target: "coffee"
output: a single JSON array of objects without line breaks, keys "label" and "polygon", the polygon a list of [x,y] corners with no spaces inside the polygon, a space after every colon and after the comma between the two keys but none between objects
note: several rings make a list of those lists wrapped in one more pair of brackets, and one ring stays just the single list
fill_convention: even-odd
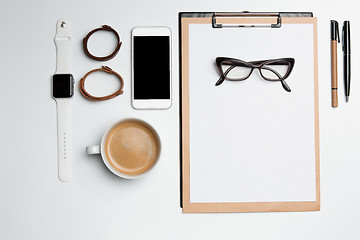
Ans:
[{"label": "coffee", "polygon": [[138,175],[144,173],[153,167],[159,157],[160,151],[160,141],[154,129],[144,122],[137,120],[128,120],[119,123],[112,128],[110,130],[107,135],[104,148],[106,156],[110,164],[118,171],[127,175]]}]

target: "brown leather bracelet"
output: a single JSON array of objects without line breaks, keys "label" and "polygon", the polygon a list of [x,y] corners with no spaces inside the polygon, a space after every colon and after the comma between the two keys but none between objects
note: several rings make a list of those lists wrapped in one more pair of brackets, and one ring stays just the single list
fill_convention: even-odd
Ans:
[{"label": "brown leather bracelet", "polygon": [[[95,29],[88,33],[84,39],[83,40],[83,48],[87,56],[95,60],[100,61],[106,61],[111,59],[115,57],[117,54],[122,44],[122,43],[118,34],[114,29],[107,25],[102,25],[102,27],[100,28]],[[117,45],[114,51],[114,52],[107,56],[103,57],[99,57],[92,55],[88,50],[88,46],[87,48],[88,41],[91,35],[96,32],[102,30],[109,31],[113,32],[116,36],[118,41]]]},{"label": "brown leather bracelet", "polygon": [[[115,97],[123,93],[122,89],[123,89],[124,84],[123,79],[119,74],[114,71],[109,67],[105,66],[102,66],[102,68],[92,70],[87,73],[84,77],[80,79],[80,83],[79,86],[81,94],[86,98],[93,101],[101,101],[110,99]],[[109,74],[113,74],[117,76],[120,80],[121,84],[120,88],[115,92],[109,95],[102,97],[97,97],[93,96],[86,91],[85,88],[85,81],[88,76],[89,75],[94,72],[96,72],[97,71],[101,71],[105,72]]]}]

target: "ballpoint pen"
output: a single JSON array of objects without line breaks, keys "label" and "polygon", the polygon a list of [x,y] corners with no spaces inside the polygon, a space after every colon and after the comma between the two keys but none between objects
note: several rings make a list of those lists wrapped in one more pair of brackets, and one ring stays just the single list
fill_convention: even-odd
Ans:
[{"label": "ballpoint pen", "polygon": [[337,78],[338,78],[337,67],[337,41],[340,42],[338,24],[338,22],[334,20],[331,20],[331,76],[332,96],[332,107],[337,107],[338,105],[338,92],[337,87],[338,83]]},{"label": "ballpoint pen", "polygon": [[350,90],[350,80],[351,66],[350,57],[351,53],[350,48],[350,22],[348,21],[344,21],[343,30],[343,44],[344,64],[344,83],[346,102],[350,101],[349,100]]}]

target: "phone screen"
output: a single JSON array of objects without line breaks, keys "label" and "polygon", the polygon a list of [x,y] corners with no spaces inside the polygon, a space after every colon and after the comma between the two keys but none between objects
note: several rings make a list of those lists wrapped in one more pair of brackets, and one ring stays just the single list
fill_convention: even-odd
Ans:
[{"label": "phone screen", "polygon": [[134,73],[134,99],[170,99],[170,49],[169,36],[134,36],[133,51]]}]

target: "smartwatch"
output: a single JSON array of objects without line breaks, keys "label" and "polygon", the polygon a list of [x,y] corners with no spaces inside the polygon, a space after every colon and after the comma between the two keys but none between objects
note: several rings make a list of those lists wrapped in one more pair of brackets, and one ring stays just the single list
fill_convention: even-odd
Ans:
[{"label": "smartwatch", "polygon": [[56,49],[56,71],[52,79],[52,96],[56,102],[57,112],[57,141],[58,163],[58,177],[60,181],[65,182],[70,181],[72,173],[71,169],[72,155],[72,145],[71,122],[71,101],[74,91],[74,79],[70,72],[70,55],[71,33],[70,25],[68,21],[62,19],[57,22],[55,38],[54,39]]}]

